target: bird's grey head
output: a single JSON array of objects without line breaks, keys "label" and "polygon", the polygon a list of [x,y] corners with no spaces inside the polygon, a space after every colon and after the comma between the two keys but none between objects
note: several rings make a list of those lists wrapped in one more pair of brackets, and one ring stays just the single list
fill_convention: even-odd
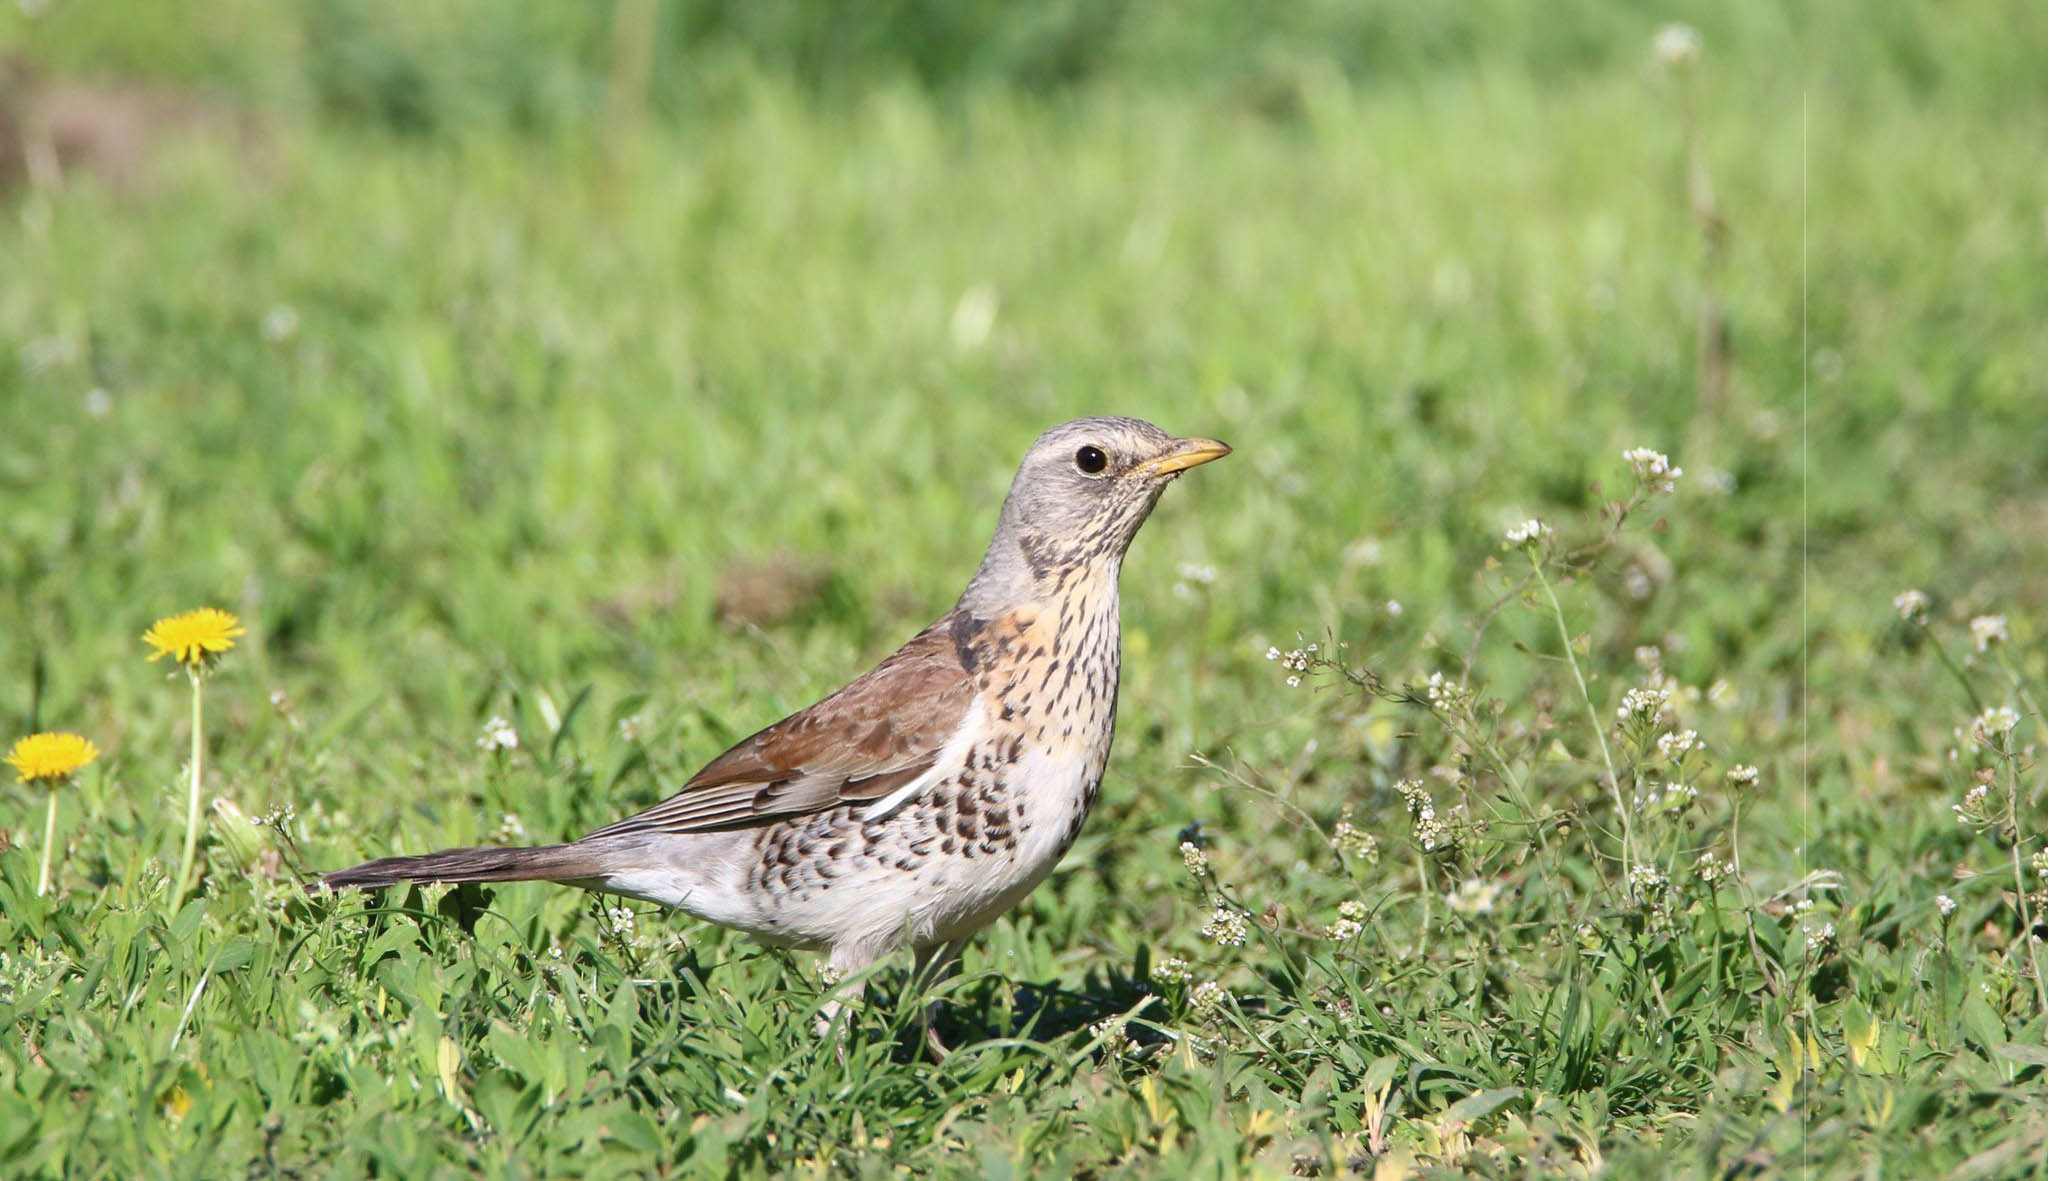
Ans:
[{"label": "bird's grey head", "polygon": [[981,617],[1038,597],[1061,572],[1098,565],[1114,580],[1124,553],[1166,486],[1182,471],[1229,454],[1229,446],[1208,438],[1177,438],[1142,420],[1117,417],[1093,417],[1066,422],[1043,433],[1028,451],[1012,483],[989,549],[961,604]]}]

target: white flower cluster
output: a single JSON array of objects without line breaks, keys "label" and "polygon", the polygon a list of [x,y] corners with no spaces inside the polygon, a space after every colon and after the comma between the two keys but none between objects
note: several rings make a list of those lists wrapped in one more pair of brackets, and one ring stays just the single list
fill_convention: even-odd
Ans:
[{"label": "white flower cluster", "polygon": [[1817,952],[1833,944],[1836,938],[1835,924],[1827,921],[1811,929],[1806,934],[1805,943],[1809,951]]},{"label": "white flower cluster", "polygon": [[2008,643],[2010,637],[2006,615],[1990,614],[1973,617],[1968,626],[1975,643],[1977,651],[1986,652],[1992,645]]},{"label": "white flower cluster", "polygon": [[1990,809],[1988,784],[1981,782],[1968,790],[1959,804],[1952,805],[1952,810],[1959,823],[1971,825],[1980,825],[1988,823],[1993,819]]},{"label": "white flower cluster", "polygon": [[1089,1027],[1093,1038],[1103,1043],[1117,1055],[1131,1057],[1141,1053],[1143,1048],[1139,1042],[1130,1036],[1126,1022],[1117,1016],[1097,1021]]},{"label": "white flower cluster", "polygon": [[1378,860],[1378,842],[1373,834],[1357,827],[1349,820],[1342,819],[1335,825],[1331,839],[1331,846],[1343,855],[1372,863]]},{"label": "white flower cluster", "polygon": [[1667,812],[1680,811],[1695,801],[1699,795],[1698,790],[1691,786],[1674,782],[1670,782],[1641,795],[1634,794],[1631,802],[1633,812],[1643,812],[1654,808]]},{"label": "white flower cluster", "polygon": [[1641,903],[1656,899],[1665,893],[1670,883],[1668,876],[1651,865],[1638,864],[1632,866],[1627,876],[1634,899]]},{"label": "white flower cluster", "polygon": [[1180,843],[1179,849],[1184,867],[1192,876],[1203,877],[1209,872],[1208,853],[1194,840],[1185,840]]},{"label": "white flower cluster", "polygon": [[1212,564],[1180,563],[1178,567],[1179,580],[1173,584],[1173,593],[1180,597],[1192,597],[1196,592],[1196,587],[1212,585],[1218,577],[1218,569]]},{"label": "white flower cluster", "polygon": [[1948,918],[1954,913],[1957,904],[1949,895],[1940,893],[1934,898],[1934,904],[1941,917]]},{"label": "white flower cluster", "polygon": [[1684,762],[1688,755],[1706,750],[1706,745],[1692,728],[1662,733],[1656,741],[1655,748],[1659,758],[1670,763]]},{"label": "white flower cluster", "polygon": [[1700,855],[1695,864],[1695,876],[1705,883],[1712,884],[1724,878],[1732,876],[1737,872],[1736,862],[1719,858],[1714,850],[1708,850]]},{"label": "white flower cluster", "polygon": [[1189,1006],[1193,1014],[1200,1016],[1206,1015],[1220,1007],[1226,998],[1225,990],[1214,980],[1206,980],[1196,985],[1189,993]]},{"label": "white flower cluster", "polygon": [[1741,764],[1731,767],[1726,773],[1726,781],[1735,786],[1744,787],[1756,786],[1759,781],[1760,774],[1757,766],[1746,764]]},{"label": "white flower cluster", "polygon": [[1704,42],[1699,31],[1687,24],[1675,22],[1664,25],[1656,32],[1653,41],[1653,55],[1663,66],[1677,70],[1693,66],[1701,57]]},{"label": "white flower cluster", "polygon": [[527,835],[522,818],[516,813],[508,812],[503,814],[494,838],[495,844],[506,845],[524,841]]},{"label": "white flower cluster", "polygon": [[1489,913],[1493,910],[1502,888],[1500,882],[1479,878],[1467,878],[1455,891],[1444,894],[1444,901],[1449,908],[1457,913],[1471,916]]},{"label": "white flower cluster", "polygon": [[1470,696],[1469,691],[1460,681],[1435,671],[1428,676],[1424,683],[1426,701],[1435,709],[1447,711],[1454,710],[1468,701]]},{"label": "white flower cluster", "polygon": [[1187,983],[1192,977],[1192,969],[1188,961],[1180,957],[1172,956],[1165,956],[1155,963],[1150,974],[1154,981],[1165,984]]},{"label": "white flower cluster", "polygon": [[1624,451],[1622,456],[1640,480],[1653,490],[1670,493],[1674,491],[1678,480],[1684,475],[1684,469],[1672,465],[1665,454],[1649,448],[1638,447]]},{"label": "white flower cluster", "polygon": [[635,932],[636,914],[627,906],[609,906],[605,908],[606,918],[622,938],[631,939]]},{"label": "white flower cluster", "polygon": [[1266,653],[1266,659],[1270,661],[1280,661],[1292,672],[1286,679],[1286,684],[1293,688],[1300,684],[1318,650],[1318,645],[1314,643],[1301,647],[1284,652],[1270,645]]},{"label": "white flower cluster", "polygon": [[1424,851],[1432,851],[1447,843],[1452,834],[1450,829],[1438,819],[1434,802],[1419,780],[1406,778],[1393,785],[1402,796],[1413,819],[1414,837]]},{"label": "white flower cluster", "polygon": [[1353,898],[1340,903],[1336,920],[1324,929],[1324,938],[1337,942],[1349,941],[1361,934],[1369,911],[1365,903]]},{"label": "white flower cluster", "polygon": [[487,721],[480,736],[476,741],[476,745],[479,750],[491,752],[516,750],[519,746],[519,738],[517,733],[508,721],[502,717],[495,715]]},{"label": "white flower cluster", "polygon": [[1931,601],[1930,597],[1919,589],[1912,588],[1901,591],[1894,597],[1893,604],[1898,615],[1904,621],[1919,624],[1927,623]]},{"label": "white flower cluster", "polygon": [[1534,517],[1514,525],[1505,532],[1504,537],[1505,543],[1513,547],[1537,541],[1553,535],[1554,531],[1551,526]]},{"label": "white flower cluster", "polygon": [[1212,917],[1204,926],[1201,932],[1204,938],[1221,946],[1230,947],[1243,946],[1247,940],[1248,930],[1244,915],[1223,903],[1215,905]]},{"label": "white flower cluster", "polygon": [[1666,713],[1672,696],[1670,691],[1662,687],[1638,687],[1627,690],[1616,712],[1619,722],[1625,722],[1633,720],[1657,721]]},{"label": "white flower cluster", "polygon": [[2018,712],[2010,706],[2002,705],[1984,709],[1970,724],[1970,737],[1976,741],[1993,742],[1997,736],[2004,735],[2015,729],[2021,720]]}]

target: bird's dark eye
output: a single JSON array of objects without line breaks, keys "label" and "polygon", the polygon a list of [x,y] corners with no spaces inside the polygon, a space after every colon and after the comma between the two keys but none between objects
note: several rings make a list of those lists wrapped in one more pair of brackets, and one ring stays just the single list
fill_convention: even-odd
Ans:
[{"label": "bird's dark eye", "polygon": [[1086,474],[1099,474],[1107,467],[1107,457],[1098,447],[1085,445],[1078,450],[1075,457],[1075,463],[1079,470]]}]

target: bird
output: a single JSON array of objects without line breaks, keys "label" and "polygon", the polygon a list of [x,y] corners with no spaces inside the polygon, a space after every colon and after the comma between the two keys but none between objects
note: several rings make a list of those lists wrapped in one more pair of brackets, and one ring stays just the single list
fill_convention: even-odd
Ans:
[{"label": "bird", "polygon": [[533,847],[482,847],[382,858],[322,875],[313,889],[377,888],[412,883],[544,881],[657,903],[784,947],[825,952],[828,979],[844,979],[909,946],[921,973],[950,963],[973,935],[1038,887],[1072,844],[1098,795],[1113,741],[1120,668],[1119,578],[1126,551],[1169,483],[1187,470],[1230,454],[1228,445],[1210,438],[1172,436],[1148,422],[1124,417],[1089,417],[1057,425],[1036,438],[1017,469],[983,559],[953,608],[865,674],[818,702],[738,742],[660,802],[571,842]]}]

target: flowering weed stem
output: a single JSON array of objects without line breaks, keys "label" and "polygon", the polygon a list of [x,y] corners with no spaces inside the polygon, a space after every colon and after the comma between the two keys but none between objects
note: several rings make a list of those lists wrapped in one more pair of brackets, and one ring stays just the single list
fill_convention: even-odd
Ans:
[{"label": "flowering weed stem", "polygon": [[1581,699],[1588,713],[1596,742],[1604,763],[1609,788],[1622,828],[1623,862],[1627,869],[1636,864],[1634,841],[1630,812],[1624,801],[1614,762],[1607,744],[1602,717],[1594,705],[1572,647],[1572,641],[1559,600],[1543,570],[1535,547],[1526,547],[1525,551],[1539,584],[1545,591],[1561,641],[1563,655],[1571,670]]}]

